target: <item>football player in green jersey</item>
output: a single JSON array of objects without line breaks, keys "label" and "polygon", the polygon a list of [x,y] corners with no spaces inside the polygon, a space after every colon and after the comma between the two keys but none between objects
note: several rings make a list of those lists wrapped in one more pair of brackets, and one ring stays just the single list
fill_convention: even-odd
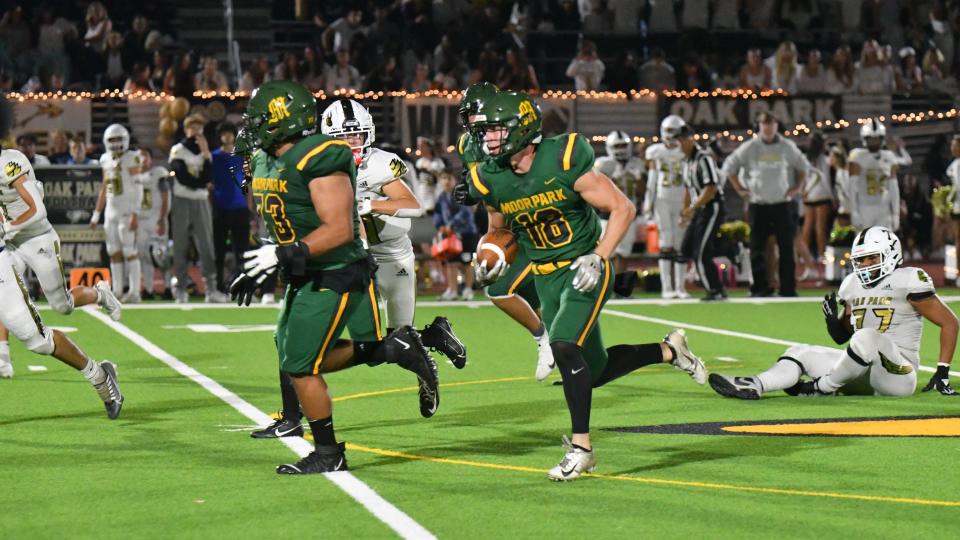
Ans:
[{"label": "football player in green jersey", "polygon": [[[383,340],[372,278],[374,269],[360,239],[358,215],[354,203],[356,170],[351,149],[346,142],[316,133],[316,98],[304,86],[288,81],[271,81],[259,87],[250,98],[235,152],[249,159],[252,192],[273,242],[246,253],[242,272],[231,286],[231,297],[248,304],[256,289],[270,276],[281,271],[287,284],[275,337],[282,373],[291,376],[303,412],[309,422],[317,448],[295,464],[279,465],[277,472],[283,474],[321,473],[347,469],[343,443],[336,443],[332,417],[332,404],[323,375],[362,364],[394,363],[417,374],[420,381],[420,405],[423,416],[433,416],[439,403],[437,369],[424,348],[416,331],[406,325]],[[352,341],[338,338],[345,327],[349,328]]]},{"label": "football player in green jersey", "polygon": [[[546,328],[539,314],[540,303],[533,280],[530,261],[524,250],[520,250],[515,261],[507,271],[494,282],[484,283],[486,294],[498,308],[531,332],[538,346],[537,380],[541,381],[548,377],[556,366]],[[454,190],[454,196],[459,204],[472,205],[478,202],[469,195],[469,167],[488,158],[481,148],[481,142],[476,136],[472,124],[482,103],[500,92],[492,83],[480,82],[469,86],[464,93],[458,112],[464,132],[460,136],[456,148],[464,169],[461,181]]]},{"label": "football player in green jersey", "polygon": [[[516,234],[522,250],[528,254],[555,359],[563,379],[564,392],[572,422],[572,441],[564,436],[565,456],[547,475],[554,480],[572,480],[596,467],[589,432],[592,390],[643,366],[664,362],[682,370],[703,385],[707,373],[701,361],[689,349],[682,330],[671,331],[661,343],[604,347],[598,320],[601,309],[611,294],[612,270],[608,260],[634,218],[636,210],[632,202],[605,175],[593,170],[594,152],[585,138],[573,132],[545,139],[541,133],[541,112],[532,98],[524,93],[502,92],[482,103],[474,121],[488,160],[470,165],[471,194],[486,203],[490,217],[490,229],[508,227]],[[495,280],[508,270],[502,262],[489,269],[484,261],[475,268],[479,279]],[[610,214],[606,230],[602,233],[597,211]]]}]

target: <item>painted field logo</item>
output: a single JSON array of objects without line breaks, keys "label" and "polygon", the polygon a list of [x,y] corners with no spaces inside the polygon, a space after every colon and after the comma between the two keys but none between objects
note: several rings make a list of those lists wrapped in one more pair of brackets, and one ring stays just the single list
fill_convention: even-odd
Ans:
[{"label": "painted field logo", "polygon": [[714,435],[810,436],[892,437],[960,437],[960,416],[916,416],[907,417],[846,418],[832,419],[770,420],[746,422],[720,422],[639,426],[608,429],[607,431],[627,433]]}]

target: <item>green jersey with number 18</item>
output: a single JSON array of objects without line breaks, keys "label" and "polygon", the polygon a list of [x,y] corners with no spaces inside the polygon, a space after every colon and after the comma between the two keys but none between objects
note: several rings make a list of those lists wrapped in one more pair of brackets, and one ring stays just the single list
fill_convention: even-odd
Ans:
[{"label": "green jersey with number 18", "polygon": [[[300,240],[323,224],[314,207],[309,188],[310,180],[340,172],[348,173],[354,192],[356,188],[356,169],[352,152],[348,143],[319,133],[302,139],[279,158],[271,156],[261,150],[251,157],[252,187],[258,213],[262,216],[273,240],[282,245]],[[355,205],[343,210],[352,213],[354,236],[352,241],[326,253],[308,260],[307,271],[317,271],[339,269],[367,256],[359,234],[359,221]]]},{"label": "green jersey with number 18", "polygon": [[579,177],[591,170],[594,164],[594,152],[585,138],[574,132],[544,139],[537,145],[534,160],[529,171],[521,175],[490,161],[470,164],[469,177],[471,195],[504,215],[511,230],[517,237],[521,247],[535,263],[569,260],[591,252],[596,246],[601,235],[601,226],[597,213],[574,189],[574,184]]}]

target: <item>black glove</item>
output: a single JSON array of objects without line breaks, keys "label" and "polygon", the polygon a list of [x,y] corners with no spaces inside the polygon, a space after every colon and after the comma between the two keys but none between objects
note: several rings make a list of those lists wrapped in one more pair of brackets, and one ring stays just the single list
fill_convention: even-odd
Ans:
[{"label": "black glove", "polygon": [[231,299],[236,301],[238,306],[249,306],[258,288],[256,281],[245,274],[241,272],[231,285],[229,291]]},{"label": "black glove", "polygon": [[824,315],[828,333],[837,344],[844,344],[852,337],[852,333],[839,317],[841,315],[835,292],[825,295],[822,305],[822,311]]},{"label": "black glove", "polygon": [[922,391],[925,392],[935,389],[942,395],[955,396],[959,394],[951,387],[949,379],[949,365],[938,364],[937,370]]},{"label": "black glove", "polygon": [[472,206],[478,202],[470,195],[468,180],[467,181],[468,170],[463,170],[461,177],[461,181],[457,183],[453,190],[453,197],[454,201],[463,206]]}]

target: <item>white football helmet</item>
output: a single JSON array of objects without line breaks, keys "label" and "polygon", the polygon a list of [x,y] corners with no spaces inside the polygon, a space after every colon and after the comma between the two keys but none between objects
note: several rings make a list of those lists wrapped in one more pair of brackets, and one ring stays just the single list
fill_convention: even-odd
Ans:
[{"label": "white football helmet", "polygon": [[605,142],[606,154],[620,161],[626,161],[632,156],[632,141],[630,137],[626,132],[619,130],[614,130],[608,134]]},{"label": "white football helmet", "polygon": [[879,144],[877,144],[877,140],[873,141],[877,150],[885,144],[886,129],[883,123],[876,118],[870,118],[869,121],[863,124],[860,130],[861,141],[863,145],[872,151],[876,151],[875,149],[871,148],[870,139],[875,139],[879,140]]},{"label": "white football helmet", "polygon": [[[851,260],[854,271],[862,284],[868,286],[891,274],[903,262],[901,241],[888,227],[874,226],[866,229],[857,234],[851,249]],[[879,262],[864,266],[863,258],[879,255]]]},{"label": "white football helmet", "polygon": [[130,141],[130,136],[129,132],[124,126],[115,123],[110,125],[105,129],[103,137],[104,146],[107,151],[114,154],[121,154],[129,149]]},{"label": "white football helmet", "polygon": [[372,116],[362,104],[354,100],[346,98],[340,98],[327,107],[321,115],[321,130],[323,134],[342,139],[350,135],[363,135],[365,140],[358,146],[351,146],[358,166],[366,158],[375,139],[375,127]]},{"label": "white football helmet", "polygon": [[154,266],[161,270],[165,270],[171,267],[173,260],[171,246],[172,240],[158,237],[151,240],[149,247],[149,255]]},{"label": "white football helmet", "polygon": [[665,143],[674,143],[686,125],[685,121],[679,115],[669,115],[661,121],[660,130],[660,134],[661,140]]}]

